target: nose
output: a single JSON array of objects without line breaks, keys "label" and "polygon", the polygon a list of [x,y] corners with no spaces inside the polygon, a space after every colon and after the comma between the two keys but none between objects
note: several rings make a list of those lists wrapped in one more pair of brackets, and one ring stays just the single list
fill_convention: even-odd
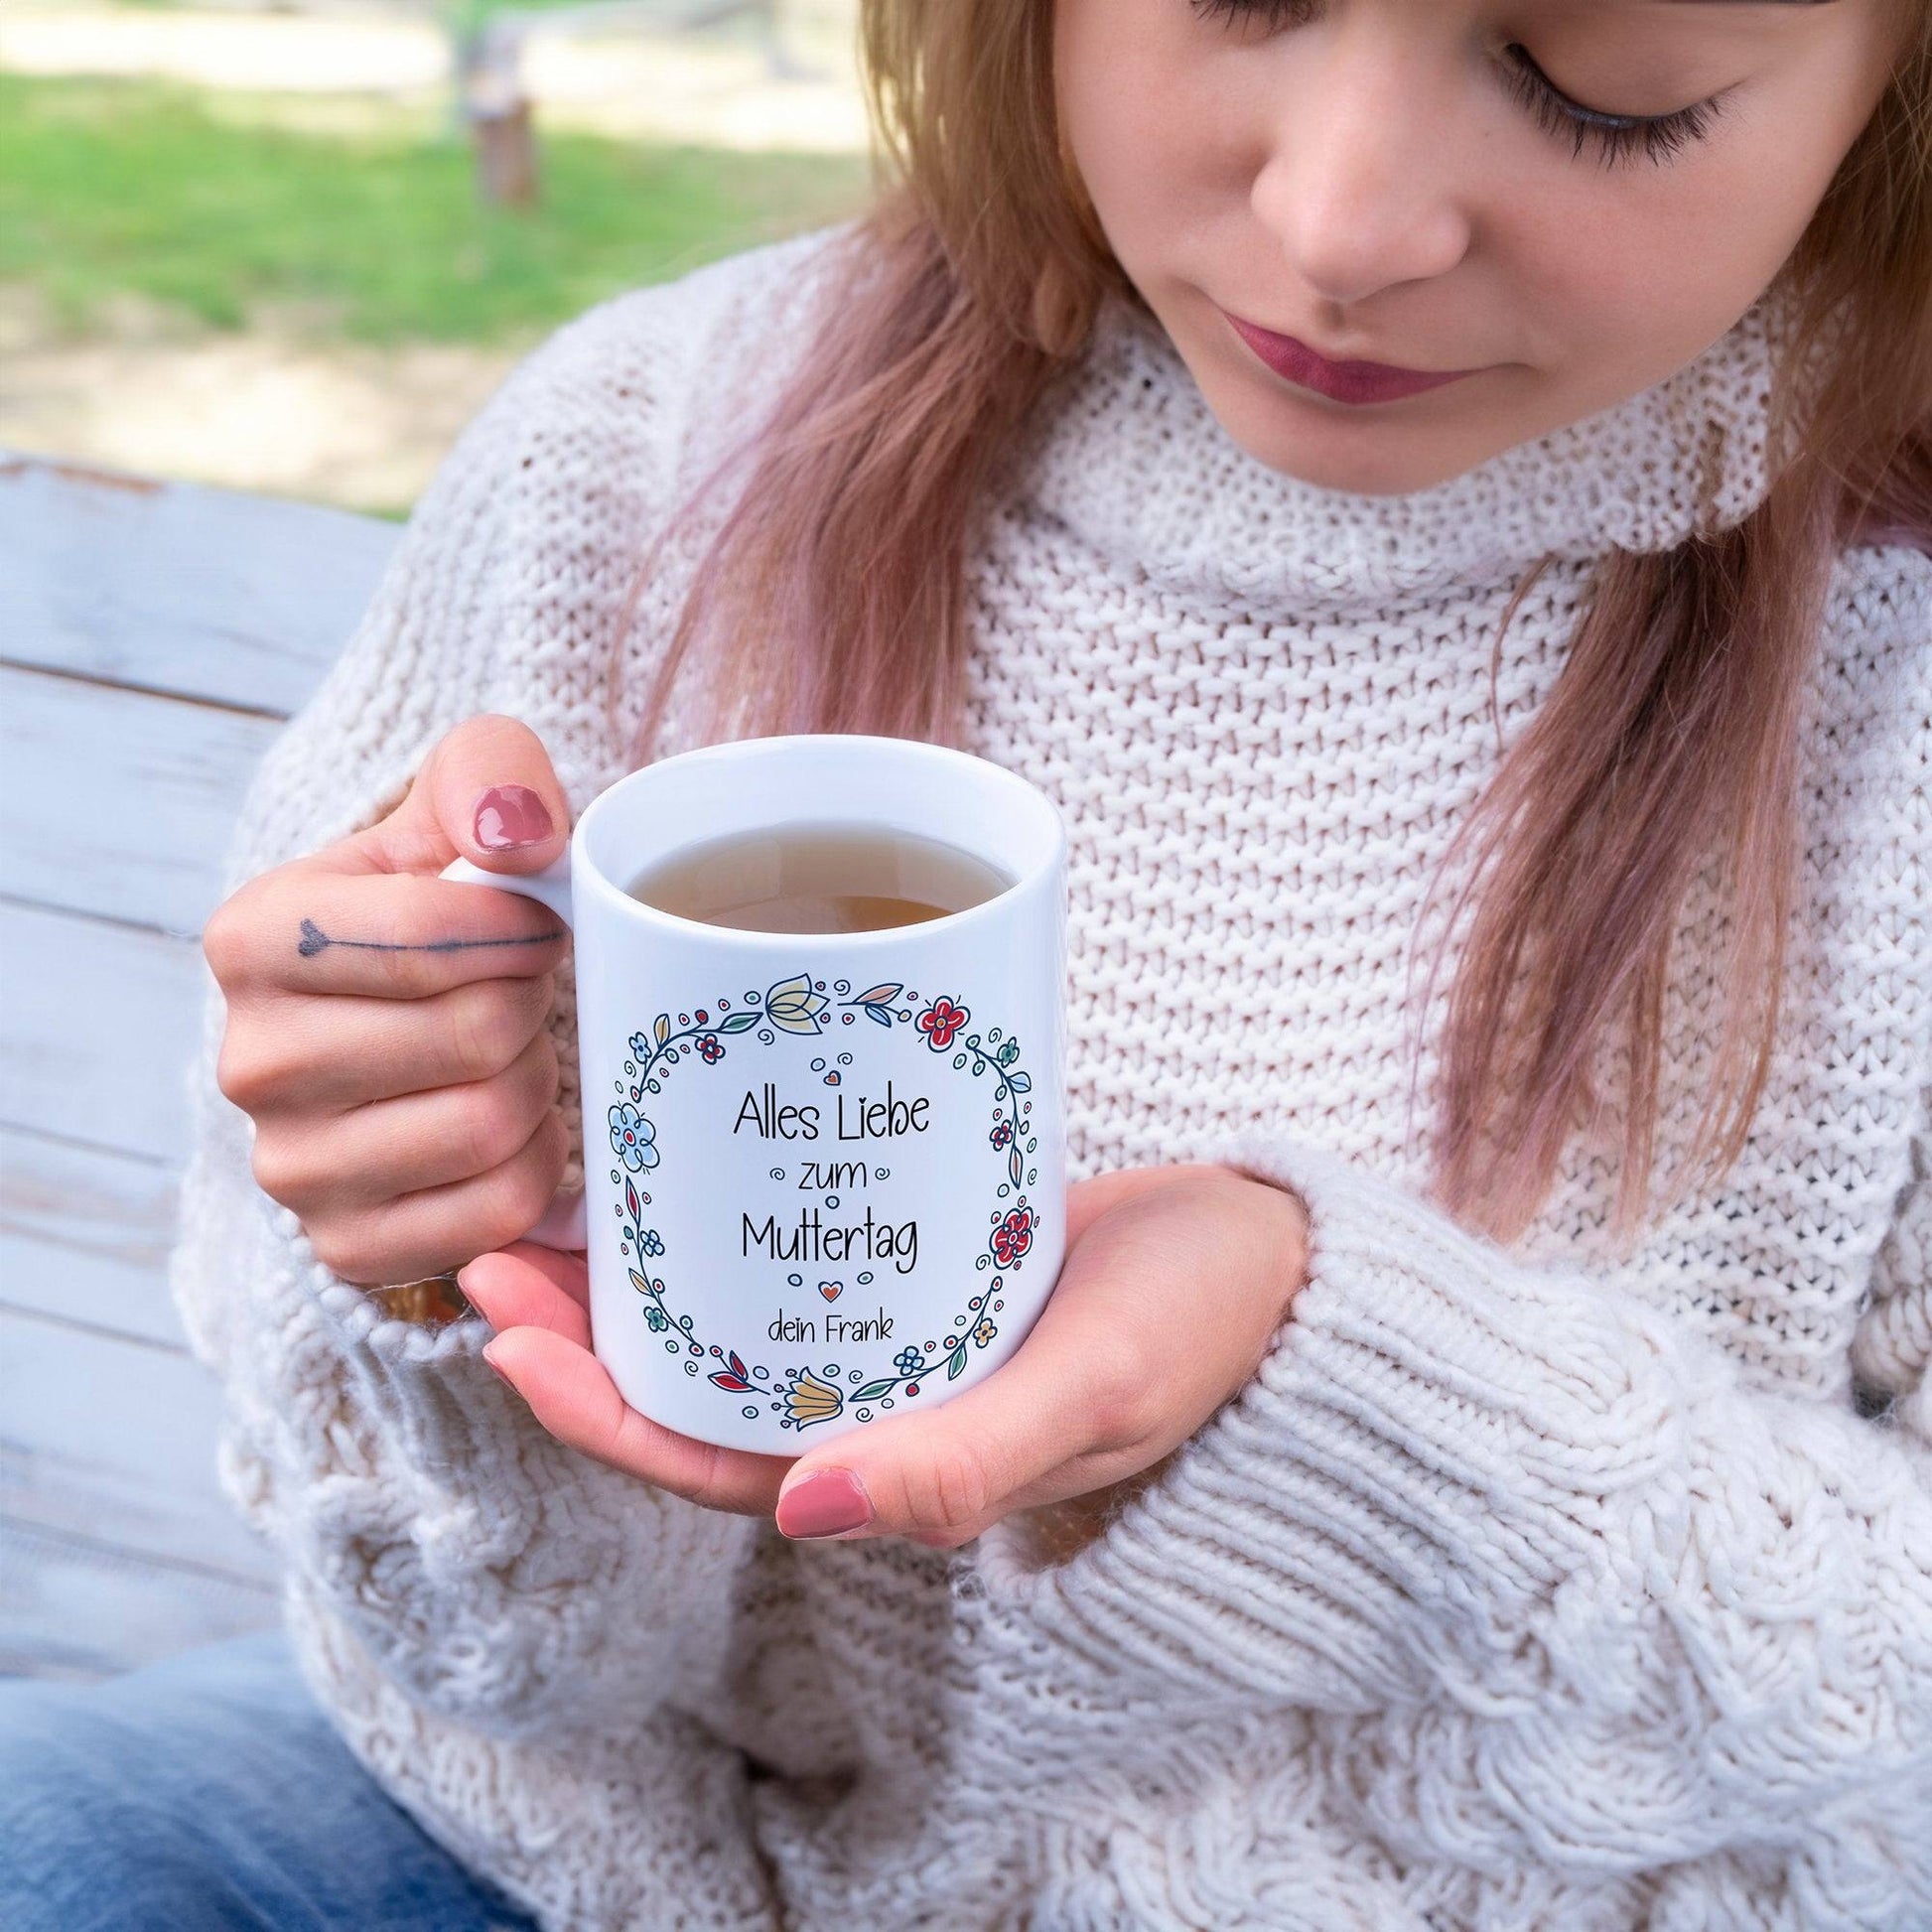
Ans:
[{"label": "nose", "polygon": [[1250,204],[1307,289],[1336,305],[1356,304],[1395,285],[1442,276],[1456,265],[1468,250],[1472,227],[1457,182],[1453,97],[1439,57],[1408,33],[1378,29],[1370,8],[1347,15],[1362,31],[1342,29],[1306,43],[1308,63],[1277,118],[1269,152],[1253,182]]}]

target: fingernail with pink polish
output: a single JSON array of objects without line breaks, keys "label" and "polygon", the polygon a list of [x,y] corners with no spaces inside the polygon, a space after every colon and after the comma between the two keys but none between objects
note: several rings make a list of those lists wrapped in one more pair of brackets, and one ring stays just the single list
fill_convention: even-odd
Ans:
[{"label": "fingernail with pink polish", "polygon": [[542,799],[530,787],[508,784],[491,787],[479,796],[475,810],[474,829],[478,845],[490,852],[510,852],[541,844],[554,835],[554,823]]},{"label": "fingernail with pink polish", "polygon": [[808,1538],[832,1536],[862,1527],[873,1519],[872,1507],[863,1486],[852,1472],[838,1467],[813,1472],[783,1493],[777,1506],[776,1525],[786,1537]]}]

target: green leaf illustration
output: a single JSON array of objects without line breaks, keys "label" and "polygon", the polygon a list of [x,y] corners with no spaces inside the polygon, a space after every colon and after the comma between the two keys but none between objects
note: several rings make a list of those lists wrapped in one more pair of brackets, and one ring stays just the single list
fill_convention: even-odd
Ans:
[{"label": "green leaf illustration", "polygon": [[968,1357],[963,1340],[959,1347],[949,1355],[947,1373],[948,1379],[955,1379],[964,1369]]},{"label": "green leaf illustration", "polygon": [[733,1013],[720,1023],[718,1031],[729,1034],[737,1034],[748,1030],[756,1025],[759,1017],[756,1011],[745,1010]]},{"label": "green leaf illustration", "polygon": [[856,1391],[848,1399],[852,1401],[862,1401],[876,1399],[892,1392],[896,1385],[892,1379],[871,1382]]}]

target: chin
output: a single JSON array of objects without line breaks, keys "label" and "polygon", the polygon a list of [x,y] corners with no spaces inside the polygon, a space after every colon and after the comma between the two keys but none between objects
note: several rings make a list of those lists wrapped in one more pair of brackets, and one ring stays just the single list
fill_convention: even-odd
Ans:
[{"label": "chin", "polygon": [[1394,496],[1431,488],[1466,473],[1521,439],[1497,432],[1521,413],[1519,397],[1491,386],[1500,371],[1474,379],[1476,396],[1466,399],[1449,390],[1370,408],[1343,405],[1265,376],[1224,345],[1213,345],[1193,332],[1177,333],[1169,323],[1170,333],[1211,413],[1238,447],[1261,464],[1311,486],[1365,495]]},{"label": "chin", "polygon": [[1419,436],[1399,422],[1392,410],[1376,423],[1337,417],[1329,427],[1287,427],[1276,410],[1263,421],[1246,411],[1221,414],[1216,416],[1239,447],[1261,464],[1311,486],[1366,495],[1401,495],[1436,486],[1475,467],[1492,452],[1459,450],[1438,436]]}]

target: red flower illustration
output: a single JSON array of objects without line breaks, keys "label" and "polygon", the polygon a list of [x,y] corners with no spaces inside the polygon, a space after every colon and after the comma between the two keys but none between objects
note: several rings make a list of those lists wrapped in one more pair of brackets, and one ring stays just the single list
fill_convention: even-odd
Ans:
[{"label": "red flower illustration", "polygon": [[1012,1141],[1014,1130],[1011,1122],[1003,1119],[994,1126],[989,1136],[991,1144],[994,1148],[1004,1148]]},{"label": "red flower illustration", "polygon": [[713,1034],[705,1034],[696,1042],[697,1050],[707,1063],[714,1063],[724,1056],[725,1048]]},{"label": "red flower illustration", "polygon": [[948,1049],[957,1031],[970,1017],[968,1010],[955,1004],[946,996],[935,997],[932,1004],[916,1017],[915,1026],[928,1035],[929,1046],[936,1051]]},{"label": "red flower illustration", "polygon": [[991,1247],[995,1260],[1003,1267],[1012,1266],[1030,1250],[1035,1219],[1030,1208],[1017,1208],[1009,1213],[994,1230],[991,1239]]}]

